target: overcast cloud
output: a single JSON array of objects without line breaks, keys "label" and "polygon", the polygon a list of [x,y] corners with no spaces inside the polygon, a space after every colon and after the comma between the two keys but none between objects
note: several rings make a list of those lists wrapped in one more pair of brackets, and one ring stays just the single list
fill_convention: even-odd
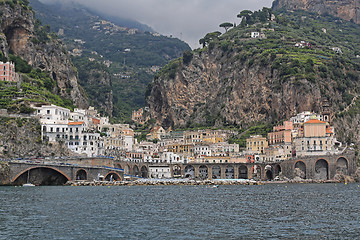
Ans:
[{"label": "overcast cloud", "polygon": [[[239,19],[236,17],[239,12],[246,9],[254,11],[266,7],[271,7],[273,0],[61,0],[61,2],[76,2],[111,15],[132,19],[148,25],[161,34],[169,36],[172,35],[185,41],[194,48],[199,47],[198,40],[203,37],[206,33],[214,31],[223,31],[218,25],[224,22],[239,23]],[[40,0],[43,2],[55,2],[60,0]]]}]

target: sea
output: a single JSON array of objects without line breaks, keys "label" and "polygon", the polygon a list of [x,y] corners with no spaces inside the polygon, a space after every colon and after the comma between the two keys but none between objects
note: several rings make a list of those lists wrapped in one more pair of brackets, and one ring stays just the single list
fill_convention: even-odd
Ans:
[{"label": "sea", "polygon": [[0,187],[0,239],[144,239],[352,239],[360,239],[360,184],[335,184],[272,184],[248,186],[221,186],[214,188],[203,186],[116,186],[82,187],[60,186],[24,187]]}]

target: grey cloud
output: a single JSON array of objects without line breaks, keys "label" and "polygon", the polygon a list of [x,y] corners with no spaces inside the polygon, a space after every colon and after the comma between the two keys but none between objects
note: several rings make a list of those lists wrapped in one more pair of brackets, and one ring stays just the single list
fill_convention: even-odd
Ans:
[{"label": "grey cloud", "polygon": [[[190,44],[193,48],[198,47],[198,40],[209,32],[223,30],[218,27],[223,22],[240,22],[236,16],[239,12],[245,9],[256,10],[266,7],[271,7],[272,0],[100,0],[61,0],[61,2],[75,2],[114,16],[133,19],[150,26],[159,33],[166,35],[171,35],[180,38]],[[60,0],[40,0],[43,2],[55,2]]]}]

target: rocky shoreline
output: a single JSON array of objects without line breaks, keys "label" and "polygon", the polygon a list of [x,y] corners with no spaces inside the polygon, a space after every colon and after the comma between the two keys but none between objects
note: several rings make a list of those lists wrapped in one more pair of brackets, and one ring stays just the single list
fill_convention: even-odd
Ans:
[{"label": "rocky shoreline", "polygon": [[[311,183],[344,183],[343,181],[335,180],[299,180],[277,181],[265,181],[243,180],[186,180],[188,179],[180,180],[174,180],[170,179],[166,180],[155,180],[145,179],[147,180],[125,181],[73,181],[69,181],[64,185],[69,186],[177,186],[175,185],[184,186],[208,186],[231,185],[255,185],[278,184],[288,184]],[[347,181],[344,182],[347,183]]]}]

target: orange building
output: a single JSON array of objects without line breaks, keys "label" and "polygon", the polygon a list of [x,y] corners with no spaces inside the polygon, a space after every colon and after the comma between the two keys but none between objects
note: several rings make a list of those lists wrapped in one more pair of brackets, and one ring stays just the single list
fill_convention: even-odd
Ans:
[{"label": "orange building", "polygon": [[304,123],[304,137],[325,137],[326,135],[326,127],[327,123],[316,119],[312,119]]},{"label": "orange building", "polygon": [[269,133],[268,134],[268,141],[270,145],[277,144],[287,143],[291,143],[292,141],[292,137],[293,123],[290,121],[284,121],[284,123],[283,125],[275,126],[273,128],[273,132]]}]

